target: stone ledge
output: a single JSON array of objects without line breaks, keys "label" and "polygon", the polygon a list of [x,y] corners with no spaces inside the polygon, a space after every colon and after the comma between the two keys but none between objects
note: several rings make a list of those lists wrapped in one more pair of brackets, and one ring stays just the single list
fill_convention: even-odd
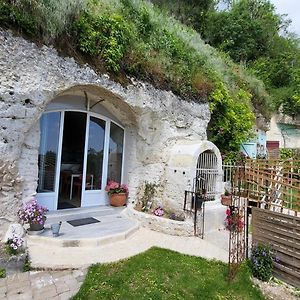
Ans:
[{"label": "stone ledge", "polygon": [[27,242],[29,247],[33,245],[39,244],[52,246],[57,247],[67,247],[71,248],[84,247],[98,247],[113,243],[117,241],[121,241],[126,239],[136,232],[139,228],[139,224],[135,224],[133,227],[121,233],[109,235],[103,237],[97,238],[93,238],[69,239],[58,239],[54,237],[46,236],[41,236],[37,235],[27,236]]},{"label": "stone ledge", "polygon": [[171,235],[180,236],[194,236],[194,226],[191,220],[181,221],[177,221],[156,216],[141,212],[138,211],[131,207],[128,207],[121,213],[127,216],[135,219],[139,221],[141,226],[156,231]]}]

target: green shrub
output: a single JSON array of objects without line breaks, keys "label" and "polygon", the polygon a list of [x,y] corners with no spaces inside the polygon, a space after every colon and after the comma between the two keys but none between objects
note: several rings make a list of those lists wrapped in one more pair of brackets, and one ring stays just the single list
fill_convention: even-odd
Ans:
[{"label": "green shrub", "polygon": [[1,267],[0,268],[0,278],[5,278],[6,276],[6,269]]},{"label": "green shrub", "polygon": [[65,0],[61,1],[53,0],[18,0],[14,1],[4,0],[0,0],[0,25],[8,26],[11,25],[15,26],[31,36],[42,38],[44,42],[51,42],[64,32],[68,32],[74,21],[84,10],[87,6],[87,0]]},{"label": "green shrub", "polygon": [[27,272],[31,270],[32,269],[31,266],[31,262],[28,255],[27,255],[25,259],[22,271],[25,272]]},{"label": "green shrub", "polygon": [[75,28],[77,32],[80,50],[92,56],[99,56],[106,64],[109,69],[115,72],[119,71],[122,58],[123,58],[128,46],[130,38],[130,31],[124,19],[121,15],[113,14],[115,15],[108,15],[94,16],[89,13],[85,13],[75,24]]},{"label": "green shrub", "polygon": [[139,3],[135,2],[137,1],[128,0],[120,0],[123,6],[123,13],[127,15],[129,20],[134,20],[133,23],[134,23],[137,30],[138,35],[144,36],[142,37],[144,38],[148,38],[152,34],[155,29],[155,24],[152,20],[150,13],[149,7],[147,7],[143,2],[145,1],[139,1]]},{"label": "green shrub", "polygon": [[285,159],[293,158],[294,156],[294,151],[291,149],[285,148],[281,148],[280,151],[280,158]]},{"label": "green shrub", "polygon": [[213,115],[209,124],[209,139],[219,147],[223,154],[228,154],[229,151],[238,152],[241,144],[245,141],[250,138],[251,130],[254,123],[254,115],[250,107],[250,94],[244,90],[240,90],[234,99],[230,94],[228,90],[223,83],[219,83],[210,97],[210,108]]},{"label": "green shrub", "polygon": [[252,251],[251,258],[249,262],[250,268],[252,272],[253,276],[263,281],[267,281],[271,278],[273,269],[273,258],[274,254],[270,246],[268,245],[259,244],[257,245],[252,247]]},{"label": "green shrub", "polygon": [[20,6],[14,5],[5,0],[0,0],[0,26],[7,27],[12,27],[16,28],[21,31],[30,36],[33,36],[38,35],[37,28],[37,22],[35,17],[27,10]]}]

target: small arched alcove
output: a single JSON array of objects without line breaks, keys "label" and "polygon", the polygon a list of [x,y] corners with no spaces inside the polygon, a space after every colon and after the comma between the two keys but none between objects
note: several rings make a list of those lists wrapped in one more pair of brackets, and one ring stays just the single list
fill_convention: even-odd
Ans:
[{"label": "small arched alcove", "polygon": [[218,200],[220,196],[222,183],[222,161],[220,152],[214,144],[208,141],[189,141],[183,140],[176,143],[170,151],[170,159],[168,164],[168,168],[166,172],[168,180],[166,187],[165,198],[172,199],[173,203],[172,204],[179,209],[181,209],[183,204],[185,190],[194,191],[198,188],[206,188],[210,201]]}]

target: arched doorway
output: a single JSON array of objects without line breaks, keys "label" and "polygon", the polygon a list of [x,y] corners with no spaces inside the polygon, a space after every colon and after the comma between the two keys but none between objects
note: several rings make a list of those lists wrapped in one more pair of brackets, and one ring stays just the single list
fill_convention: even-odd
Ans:
[{"label": "arched doorway", "polygon": [[75,97],[73,102],[60,100],[49,105],[46,112],[42,116],[40,120],[40,128],[39,167],[37,198],[40,203],[46,206],[51,210],[101,205],[107,204],[107,196],[105,191],[105,187],[108,180],[113,180],[118,182],[122,182],[123,173],[124,139],[124,127],[103,110],[98,112],[85,109],[84,99],[76,99]]},{"label": "arched doorway", "polygon": [[198,157],[196,172],[195,183],[195,191],[201,190],[201,193],[204,189],[208,199],[212,200],[215,199],[217,192],[217,181],[219,173],[218,166],[218,159],[215,153],[211,150],[207,150],[202,152]]}]

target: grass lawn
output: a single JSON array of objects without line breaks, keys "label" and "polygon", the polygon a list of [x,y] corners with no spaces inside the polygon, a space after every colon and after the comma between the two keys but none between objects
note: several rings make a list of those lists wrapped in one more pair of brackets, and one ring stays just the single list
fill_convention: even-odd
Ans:
[{"label": "grass lawn", "polygon": [[154,299],[208,299],[264,299],[259,290],[252,286],[249,273],[245,267],[241,270],[234,283],[229,284],[227,280],[227,265],[221,262],[215,261],[209,261],[202,258],[184,255],[180,254],[176,252],[155,247],[143,253],[129,259],[114,263],[108,264],[99,264],[91,266],[85,280],[78,293],[71,299]]}]

